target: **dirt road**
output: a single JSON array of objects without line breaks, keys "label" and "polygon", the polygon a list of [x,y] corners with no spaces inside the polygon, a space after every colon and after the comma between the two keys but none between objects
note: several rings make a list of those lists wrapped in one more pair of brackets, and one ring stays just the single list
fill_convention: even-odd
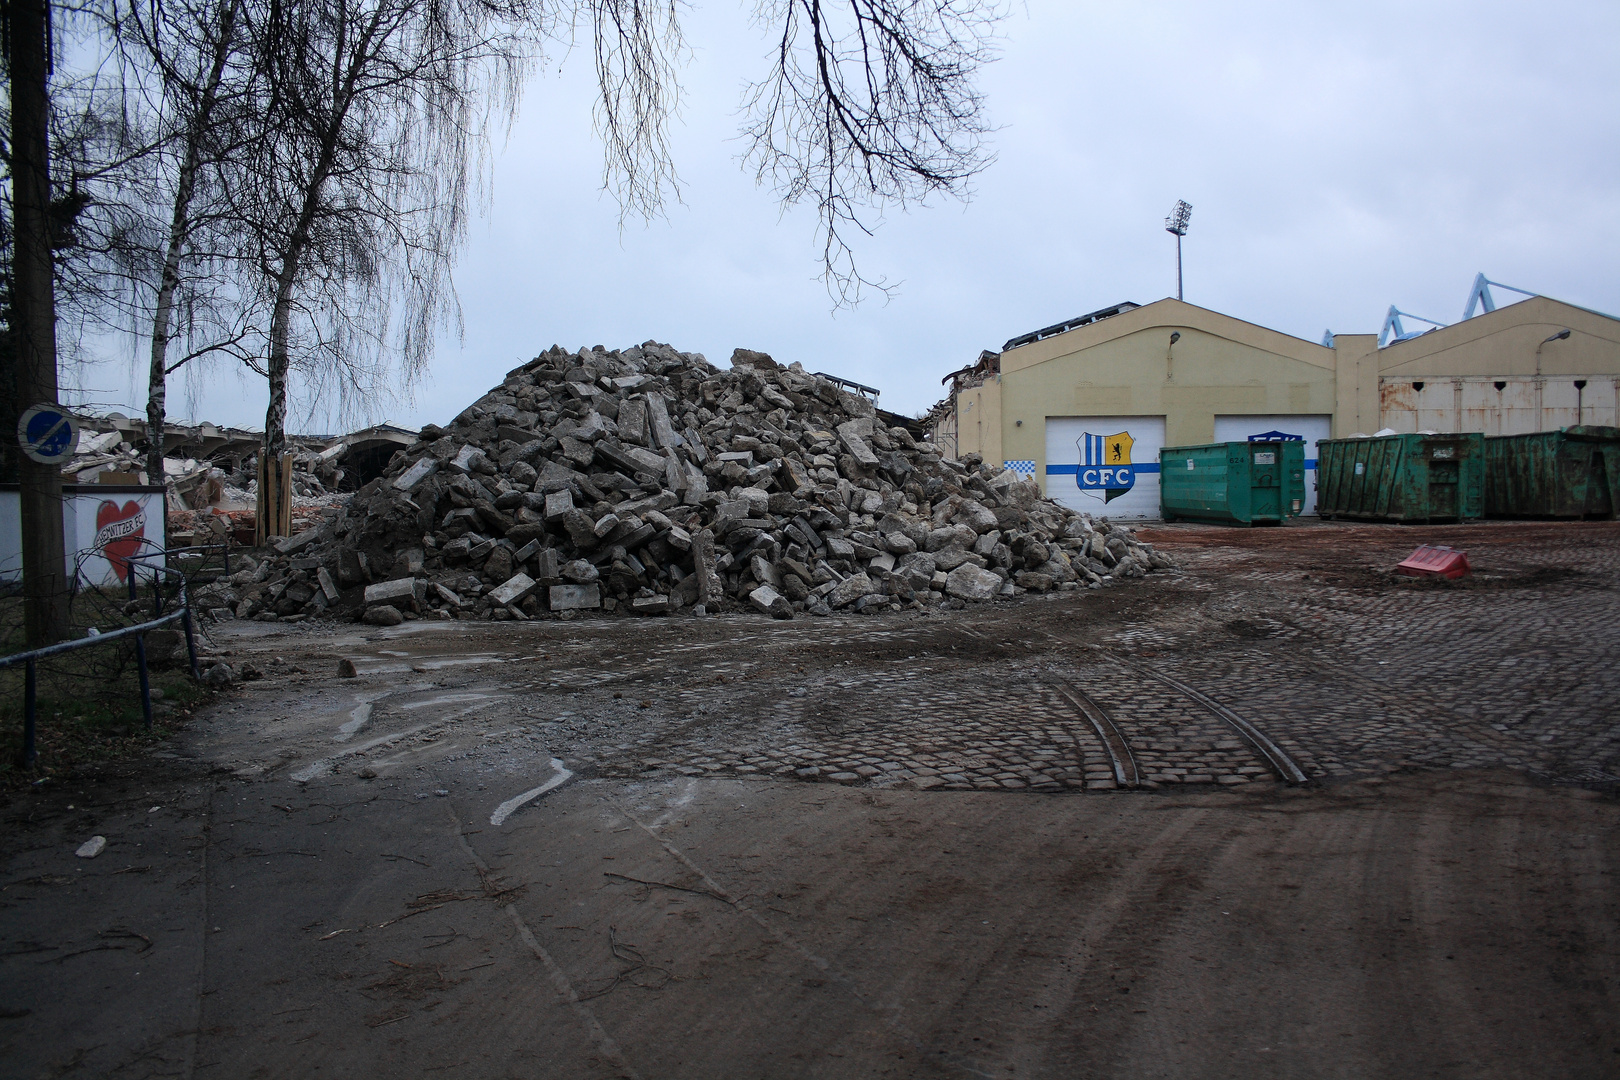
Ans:
[{"label": "dirt road", "polygon": [[[266,632],[254,623],[218,635],[218,645],[268,673],[207,715],[165,756],[11,802],[0,853],[0,1073],[9,1076],[745,1077],[848,1076],[1612,1076],[1620,1073],[1616,759],[1615,589],[1620,533],[1614,526],[1489,526],[1465,532],[1477,579],[1453,588],[1393,583],[1386,568],[1425,533],[1323,526],[1263,533],[1167,528],[1153,538],[1185,560],[1184,574],[1086,595],[935,616],[776,623],[756,618]],[[72,856],[92,832],[110,839],[95,861]],[[359,679],[335,678],[338,656],[356,660]]]}]

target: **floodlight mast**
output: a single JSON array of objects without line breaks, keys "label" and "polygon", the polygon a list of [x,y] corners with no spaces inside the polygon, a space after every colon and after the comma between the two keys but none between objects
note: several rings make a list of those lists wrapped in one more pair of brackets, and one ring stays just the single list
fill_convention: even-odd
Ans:
[{"label": "floodlight mast", "polygon": [[1178,200],[1171,213],[1165,220],[1165,230],[1176,236],[1177,254],[1177,300],[1184,300],[1183,285],[1181,240],[1187,233],[1192,206],[1183,200]]}]

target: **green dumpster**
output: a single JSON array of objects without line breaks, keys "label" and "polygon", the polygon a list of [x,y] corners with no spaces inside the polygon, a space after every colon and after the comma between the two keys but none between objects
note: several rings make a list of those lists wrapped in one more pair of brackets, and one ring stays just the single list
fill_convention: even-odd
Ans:
[{"label": "green dumpster", "polygon": [[1620,428],[1584,425],[1537,433],[1486,438],[1485,443],[1487,465],[1485,511],[1489,517],[1616,518],[1620,515]]},{"label": "green dumpster", "polygon": [[1337,517],[1403,523],[1458,521],[1481,518],[1484,507],[1484,437],[1481,433],[1419,434],[1326,440],[1318,443],[1318,512],[1324,519]]},{"label": "green dumpster", "polygon": [[1271,440],[1163,448],[1160,453],[1161,516],[1167,521],[1183,519],[1247,525],[1276,524],[1300,514],[1305,500],[1304,473],[1304,442],[1299,440]]}]

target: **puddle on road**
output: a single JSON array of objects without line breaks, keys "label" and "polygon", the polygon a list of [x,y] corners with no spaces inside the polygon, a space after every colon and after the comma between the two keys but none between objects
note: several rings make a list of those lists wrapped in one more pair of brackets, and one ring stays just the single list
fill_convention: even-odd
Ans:
[{"label": "puddle on road", "polygon": [[445,667],[503,662],[509,662],[509,658],[492,654],[479,654],[475,655],[447,657],[428,659],[417,658],[412,665],[419,670],[431,670]]},{"label": "puddle on road", "polygon": [[464,692],[460,693],[448,693],[434,695],[418,700],[400,704],[394,707],[402,711],[414,710],[435,705],[452,705],[491,700],[501,695],[495,693],[475,692]]},{"label": "puddle on road", "polygon": [[338,734],[334,737],[334,741],[341,742],[347,741],[369,721],[373,710],[373,702],[390,695],[388,691],[380,691],[376,693],[357,695],[355,699],[360,704],[349,713],[350,719],[339,727]]},{"label": "puddle on road", "polygon": [[443,668],[513,662],[536,659],[536,657],[512,657],[499,654],[475,654],[424,658],[415,654],[388,652],[383,654],[399,659],[357,665],[358,673],[363,676],[400,673],[407,671],[424,672]]},{"label": "puddle on road", "polygon": [[350,714],[351,719],[339,727],[339,732],[334,741],[346,741],[368,721],[372,712],[372,707],[371,703],[365,703],[353,710]]}]

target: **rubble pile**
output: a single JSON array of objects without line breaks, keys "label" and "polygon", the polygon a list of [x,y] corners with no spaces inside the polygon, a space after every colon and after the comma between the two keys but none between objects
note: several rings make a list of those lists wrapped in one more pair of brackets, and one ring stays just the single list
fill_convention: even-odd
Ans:
[{"label": "rubble pile", "polygon": [[345,507],[328,507],[321,525],[278,542],[271,557],[198,599],[243,617],[299,619],[337,607],[369,622],[391,625],[409,617],[522,619],[592,610],[664,615],[684,608],[755,609],[777,617],[964,603],[1099,585],[1174,565],[1128,530],[1042,500],[1036,484],[971,456],[952,461],[831,379],[740,349],[724,371],[695,355],[650,342],[621,351],[551,349],[518,369],[443,428],[430,425]]}]

